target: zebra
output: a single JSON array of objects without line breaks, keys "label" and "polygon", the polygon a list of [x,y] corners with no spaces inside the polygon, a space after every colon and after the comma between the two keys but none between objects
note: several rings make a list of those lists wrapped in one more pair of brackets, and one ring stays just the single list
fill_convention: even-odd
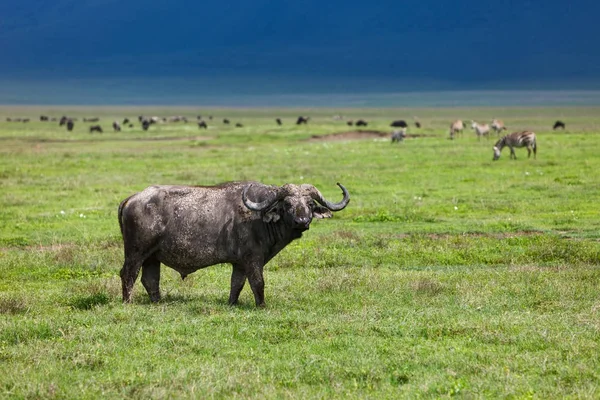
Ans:
[{"label": "zebra", "polygon": [[536,142],[536,136],[534,132],[530,131],[522,131],[518,132],[514,132],[505,136],[498,141],[493,148],[494,154],[493,161],[500,159],[500,154],[503,147],[508,146],[511,152],[510,157],[512,159],[517,159],[516,155],[514,151],[514,148],[526,147],[528,151],[528,158],[530,158],[533,149],[534,159],[536,158],[537,147]]},{"label": "zebra", "polygon": [[462,134],[464,127],[462,120],[455,120],[450,126],[450,139],[452,139],[460,133]]},{"label": "zebra", "polygon": [[491,128],[495,131],[498,136],[502,130],[506,130],[507,129],[504,124],[502,120],[497,119],[493,119],[491,124]]},{"label": "zebra", "polygon": [[471,128],[474,129],[477,136],[479,140],[480,140],[482,136],[484,136],[489,137],[490,127],[488,124],[479,125],[479,124],[472,120],[471,121]]}]

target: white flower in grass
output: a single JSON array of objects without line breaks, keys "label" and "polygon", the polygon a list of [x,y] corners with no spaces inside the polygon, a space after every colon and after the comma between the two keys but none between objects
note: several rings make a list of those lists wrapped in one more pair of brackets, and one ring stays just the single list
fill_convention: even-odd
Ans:
[{"label": "white flower in grass", "polygon": [[456,206],[454,206],[454,210],[458,210],[458,207]]}]

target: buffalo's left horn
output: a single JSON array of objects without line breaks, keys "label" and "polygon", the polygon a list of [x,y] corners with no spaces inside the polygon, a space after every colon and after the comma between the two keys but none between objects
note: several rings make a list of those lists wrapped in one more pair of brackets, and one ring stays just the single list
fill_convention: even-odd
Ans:
[{"label": "buffalo's left horn", "polygon": [[327,208],[332,211],[339,211],[345,208],[348,204],[350,200],[350,196],[346,188],[342,184],[338,183],[337,184],[341,189],[344,196],[342,200],[338,203],[332,203],[325,199],[321,193],[314,186],[311,192],[311,197],[316,201]]},{"label": "buffalo's left horn", "polygon": [[242,193],[242,199],[247,208],[254,211],[262,211],[266,209],[272,205],[279,200],[279,192],[276,192],[275,198],[268,199],[258,203],[252,201],[247,198],[247,193],[248,189],[253,185],[249,184],[249,185],[245,186]]}]

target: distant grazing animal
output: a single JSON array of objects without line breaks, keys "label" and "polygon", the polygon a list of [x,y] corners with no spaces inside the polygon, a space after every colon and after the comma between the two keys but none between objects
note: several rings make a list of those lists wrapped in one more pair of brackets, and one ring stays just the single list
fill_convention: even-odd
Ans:
[{"label": "distant grazing animal", "polygon": [[67,129],[68,131],[72,131],[74,127],[74,123],[72,119],[67,119],[66,124]]},{"label": "distant grazing animal", "polygon": [[123,302],[130,302],[134,284],[141,268],[142,275],[141,280],[152,302],[160,301],[159,279],[161,263],[179,272],[182,278],[202,268],[221,263],[230,263],[233,267],[230,290],[229,304],[236,304],[247,278],[254,295],[256,306],[265,306],[263,268],[269,261],[292,241],[301,237],[303,232],[308,230],[313,218],[331,218],[333,212],[340,211],[348,205],[350,197],[345,187],[338,183],[343,193],[343,199],[338,203],[332,203],[325,199],[315,186],[308,184],[287,184],[281,187],[266,185],[256,182],[229,182],[216,186],[152,186],[123,200],[118,207],[118,219],[124,243],[124,263],[120,273],[122,284]]},{"label": "distant grazing animal", "polygon": [[209,120],[212,120],[213,118],[213,116],[211,115],[209,115]]},{"label": "distant grazing animal", "polygon": [[66,116],[62,116],[59,122],[59,126],[63,126],[64,125],[68,122],[69,118]]},{"label": "distant grazing animal", "polygon": [[122,122],[123,125],[125,125],[129,124],[130,120],[127,118],[125,118]]},{"label": "distant grazing animal", "polygon": [[239,123],[237,123],[236,122],[235,127],[243,127],[243,124]]},{"label": "distant grazing animal", "polygon": [[353,126],[354,124],[355,123],[351,120],[347,121],[347,123],[348,126]]},{"label": "distant grazing animal", "polygon": [[41,115],[40,117],[40,121],[49,121],[49,117],[44,115]]},{"label": "distant grazing animal", "polygon": [[481,125],[472,120],[471,121],[471,128],[474,129],[478,139],[480,140],[482,136],[484,136],[489,137],[490,127],[488,124],[485,124]]},{"label": "distant grazing animal", "polygon": [[21,120],[23,121],[21,122],[26,123],[30,121],[30,118],[25,118]]},{"label": "distant grazing animal", "polygon": [[394,130],[391,137],[391,143],[398,142],[402,142],[406,136],[406,129],[408,128],[402,128],[399,130]]},{"label": "distant grazing animal", "polygon": [[228,125],[229,123],[230,125],[230,121],[227,119],[223,119],[223,123]]},{"label": "distant grazing animal", "polygon": [[207,124],[206,122],[201,120],[201,121],[198,122],[198,127],[201,128],[207,129]]},{"label": "distant grazing animal", "polygon": [[408,126],[408,125],[405,120],[395,120],[389,125],[392,127],[407,128]]},{"label": "distant grazing animal", "polygon": [[300,116],[297,118],[296,125],[307,124],[310,118],[311,117],[306,117]]},{"label": "distant grazing animal", "polygon": [[202,120],[202,116],[201,115],[197,115],[197,120]]},{"label": "distant grazing animal", "polygon": [[505,130],[507,129],[504,124],[502,120],[497,119],[493,119],[491,124],[491,128],[495,131],[497,135],[503,130]]},{"label": "distant grazing animal", "polygon": [[142,122],[142,129],[145,131],[147,131],[151,123],[150,120],[146,119],[142,119],[141,124]]},{"label": "distant grazing animal", "polygon": [[566,124],[563,122],[559,120],[557,120],[554,125],[553,128],[553,130],[555,130],[559,128],[566,129]]},{"label": "distant grazing animal", "polygon": [[94,125],[89,127],[89,132],[91,133],[95,132],[102,133],[103,131],[100,125]]},{"label": "distant grazing animal", "polygon": [[462,131],[464,130],[464,125],[462,120],[457,120],[450,124],[450,129],[449,136],[450,134],[450,139],[454,139],[456,137],[460,134],[462,135]]},{"label": "distant grazing animal", "polygon": [[510,149],[510,159],[516,159],[516,155],[514,151],[514,148],[526,147],[528,152],[528,158],[530,158],[533,149],[534,158],[535,160],[537,150],[536,137],[535,133],[531,131],[524,131],[520,132],[515,132],[505,136],[498,141],[493,148],[494,153],[493,160],[499,160],[501,151],[507,145]]},{"label": "distant grazing animal", "polygon": [[280,118],[276,118],[276,122],[278,126],[281,126],[282,124],[282,120]]},{"label": "distant grazing animal", "polygon": [[367,126],[368,124],[367,122],[361,119],[357,121],[356,120],[355,126]]},{"label": "distant grazing animal", "polygon": [[116,121],[114,121],[112,125],[114,131],[116,132],[120,132],[121,130],[121,125]]},{"label": "distant grazing animal", "polygon": [[413,120],[415,121],[415,127],[417,128],[421,128],[421,124],[416,116],[413,116]]},{"label": "distant grazing animal", "polygon": [[99,120],[99,118],[97,117],[93,117],[91,118],[83,118],[83,122],[98,122]]},{"label": "distant grazing animal", "polygon": [[128,126],[129,128],[133,128],[134,126],[134,125],[130,123]]}]

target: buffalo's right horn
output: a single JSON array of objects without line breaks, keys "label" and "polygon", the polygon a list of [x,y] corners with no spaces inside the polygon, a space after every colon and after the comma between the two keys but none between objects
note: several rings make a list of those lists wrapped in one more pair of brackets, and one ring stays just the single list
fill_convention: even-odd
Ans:
[{"label": "buffalo's right horn", "polygon": [[265,200],[259,203],[254,202],[247,198],[247,192],[252,185],[253,184],[248,184],[250,185],[245,186],[242,193],[242,199],[247,208],[254,211],[262,211],[268,208],[272,205],[279,200],[279,191],[277,191],[274,197],[270,199]]},{"label": "buffalo's right horn", "polygon": [[343,209],[348,205],[350,198],[349,192],[347,190],[342,184],[338,183],[337,184],[341,189],[344,196],[342,200],[338,203],[332,203],[325,199],[318,189],[313,186],[311,190],[311,197],[316,201],[327,208],[332,211],[339,211]]}]

